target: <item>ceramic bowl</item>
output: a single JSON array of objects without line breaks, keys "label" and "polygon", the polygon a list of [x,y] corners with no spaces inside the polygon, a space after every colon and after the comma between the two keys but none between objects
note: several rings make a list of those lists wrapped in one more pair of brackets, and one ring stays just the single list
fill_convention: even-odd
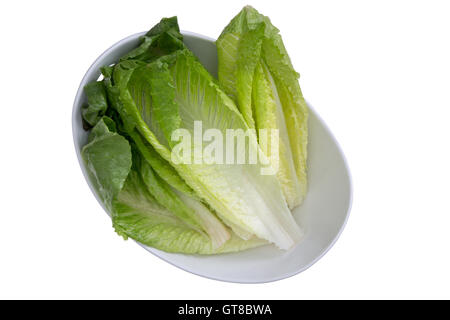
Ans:
[{"label": "ceramic bowl", "polygon": [[[261,283],[283,279],[302,272],[319,260],[334,244],[343,230],[349,215],[352,199],[352,188],[350,174],[344,155],[330,130],[312,107],[308,104],[310,110],[308,156],[308,175],[309,183],[307,196],[303,204],[294,210],[293,214],[298,223],[307,231],[302,242],[289,251],[282,251],[270,245],[237,253],[206,256],[168,253],[140,244],[147,250],[165,261],[182,269],[207,278],[231,282],[248,283]],[[79,162],[87,183],[99,202],[103,206],[87,175],[85,165],[80,156],[81,149],[87,142],[88,132],[83,130],[80,110],[86,99],[82,89],[86,84],[99,78],[99,67],[114,63],[123,55],[138,45],[139,39],[144,33],[138,33],[119,41],[99,56],[86,73],[80,84],[74,103],[72,121],[74,142]],[[185,43],[197,56],[202,63],[213,76],[217,76],[217,55],[214,39],[190,32],[183,32]]]}]

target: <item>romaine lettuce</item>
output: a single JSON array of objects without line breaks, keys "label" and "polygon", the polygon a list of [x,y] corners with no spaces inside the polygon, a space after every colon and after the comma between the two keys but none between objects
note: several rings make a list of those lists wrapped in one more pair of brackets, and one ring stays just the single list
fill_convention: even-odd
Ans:
[{"label": "romaine lettuce", "polygon": [[[273,26],[268,18],[258,13],[254,8],[247,6],[237,15],[223,31],[216,43],[218,52],[218,74],[220,84],[224,89],[236,102],[248,125],[257,129],[278,129],[280,138],[279,149],[279,156],[271,157],[272,161],[279,161],[278,165],[279,169],[277,175],[290,208],[297,206],[301,203],[306,193],[307,185],[307,176],[306,169],[308,128],[307,130],[308,111],[298,81],[299,76],[293,67],[278,30]],[[264,151],[270,157],[270,146],[259,139]]]},{"label": "romaine lettuce", "polygon": [[[228,129],[251,130],[266,123],[268,127],[283,127],[280,114],[286,114],[285,107],[281,102],[289,92],[278,88],[279,96],[274,95],[274,89],[284,85],[283,79],[270,69],[276,64],[260,59],[267,45],[261,35],[266,32],[264,26],[258,26],[245,34],[241,49],[252,53],[247,58],[237,63],[235,68],[244,68],[246,72],[239,72],[238,81],[241,85],[229,84],[227,92],[243,104],[237,106],[183,43],[176,18],[164,19],[143,37],[138,47],[125,55],[115,65],[102,67],[103,80],[87,86],[88,104],[83,110],[82,115],[87,124],[92,127],[88,143],[82,151],[89,175],[102,200],[111,213],[115,230],[125,238],[130,237],[146,245],[169,252],[209,254],[237,251],[271,242],[283,249],[289,249],[301,239],[302,232],[289,211],[283,192],[296,169],[294,160],[287,166],[282,158],[282,170],[288,168],[286,181],[272,175],[261,175],[263,163],[250,164],[184,163],[174,150],[177,144],[172,135],[180,128],[193,135],[195,121],[200,121],[205,129],[216,129],[225,136]],[[259,146],[256,135],[249,135],[248,148],[264,159],[261,147],[270,149],[270,145]],[[282,152],[290,152],[291,142],[288,129],[281,136]],[[192,146],[192,155],[198,151]]]}]

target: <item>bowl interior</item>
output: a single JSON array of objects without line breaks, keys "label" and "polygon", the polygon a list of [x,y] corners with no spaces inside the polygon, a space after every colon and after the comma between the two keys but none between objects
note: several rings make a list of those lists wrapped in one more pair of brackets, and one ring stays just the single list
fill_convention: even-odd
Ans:
[{"label": "bowl interior", "polygon": [[[309,127],[308,164],[308,174],[309,184],[307,197],[302,205],[294,210],[293,214],[298,223],[306,230],[306,236],[302,242],[287,252],[279,250],[270,245],[242,252],[210,256],[190,255],[167,253],[142,245],[146,249],[164,260],[180,268],[198,275],[224,281],[247,283],[255,283],[279,280],[296,274],[308,268],[327,252],[337,239],[344,226],[350,211],[352,193],[350,175],[344,156],[332,134],[314,110],[308,105],[310,110]],[[139,37],[144,33],[138,33],[120,41],[103,53],[93,64],[87,72],[81,83],[74,103],[72,119],[74,142],[80,165],[87,182],[98,201],[103,206],[87,175],[85,167],[80,155],[81,149],[87,142],[88,133],[83,130],[80,110],[86,99],[82,89],[88,83],[97,79],[100,75],[99,67],[117,62],[118,58],[138,45]],[[212,75],[217,76],[217,55],[214,40],[191,32],[183,32],[185,44],[194,52],[205,67]]]}]

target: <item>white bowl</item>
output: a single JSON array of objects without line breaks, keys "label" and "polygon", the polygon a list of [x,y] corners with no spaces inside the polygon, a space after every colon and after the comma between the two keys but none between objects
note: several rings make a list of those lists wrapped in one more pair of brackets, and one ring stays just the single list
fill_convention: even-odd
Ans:
[{"label": "white bowl", "polygon": [[[147,250],[164,260],[182,269],[204,277],[224,281],[244,283],[258,283],[274,281],[289,277],[305,270],[321,258],[333,245],[343,230],[350,211],[352,199],[352,190],[350,174],[345,158],[337,142],[330,131],[314,110],[310,107],[309,129],[308,162],[309,190],[304,203],[293,211],[296,220],[306,229],[306,235],[302,242],[289,251],[281,251],[272,246],[266,246],[249,250],[244,252],[209,256],[189,255],[168,253],[142,245]],[[82,89],[86,84],[99,78],[101,66],[112,64],[120,57],[138,45],[139,39],[144,33],[139,33],[121,40],[103,53],[91,66],[82,80],[75,99],[72,118],[73,134],[76,151],[81,168],[88,184],[99,203],[103,206],[90,181],[80,154],[82,148],[87,142],[88,133],[82,129],[81,108],[86,99]],[[190,32],[183,32],[185,43],[197,56],[203,64],[213,75],[217,77],[217,57],[214,39]]]}]

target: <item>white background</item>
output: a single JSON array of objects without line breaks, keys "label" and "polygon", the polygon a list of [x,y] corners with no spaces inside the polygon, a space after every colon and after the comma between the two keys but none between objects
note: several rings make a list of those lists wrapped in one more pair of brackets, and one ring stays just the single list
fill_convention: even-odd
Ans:
[{"label": "white background", "polygon": [[[450,298],[450,142],[450,6],[444,1],[164,1],[92,1],[3,1],[0,5],[0,31],[2,46],[0,50],[0,137],[1,141],[0,218],[0,298],[113,298],[206,299],[401,298]],[[114,233],[109,219],[96,201],[84,180],[75,155],[71,132],[71,110],[76,91],[83,75],[95,58],[116,41],[134,33],[147,30],[165,16],[178,15],[181,28],[216,38],[227,23],[246,4],[251,4],[269,17],[280,30],[295,67],[301,74],[301,84],[305,96],[333,131],[348,159],[354,182],[353,210],[343,235],[329,253],[304,273],[275,283],[252,285],[229,284],[206,279],[184,272],[156,258],[131,241],[124,241]]]}]

